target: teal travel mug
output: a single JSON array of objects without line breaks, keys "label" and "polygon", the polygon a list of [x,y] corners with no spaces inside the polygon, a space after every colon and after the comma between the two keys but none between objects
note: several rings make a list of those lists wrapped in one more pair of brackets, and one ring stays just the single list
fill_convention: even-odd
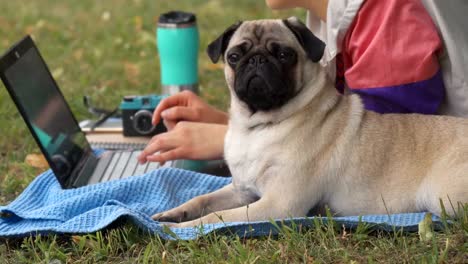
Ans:
[{"label": "teal travel mug", "polygon": [[195,14],[178,11],[172,11],[163,14],[159,17],[156,35],[157,41],[157,48],[159,53],[161,74],[162,94],[172,95],[183,90],[190,90],[198,94],[198,62],[199,34],[196,22],[196,18]]}]

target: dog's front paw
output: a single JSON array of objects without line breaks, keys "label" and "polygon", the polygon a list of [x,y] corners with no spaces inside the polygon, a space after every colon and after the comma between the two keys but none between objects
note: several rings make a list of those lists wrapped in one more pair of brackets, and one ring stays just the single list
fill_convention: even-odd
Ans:
[{"label": "dog's front paw", "polygon": [[188,220],[188,214],[186,211],[180,210],[170,210],[168,211],[167,211],[155,214],[152,217],[152,219],[161,222],[173,222],[178,223],[183,222]]}]

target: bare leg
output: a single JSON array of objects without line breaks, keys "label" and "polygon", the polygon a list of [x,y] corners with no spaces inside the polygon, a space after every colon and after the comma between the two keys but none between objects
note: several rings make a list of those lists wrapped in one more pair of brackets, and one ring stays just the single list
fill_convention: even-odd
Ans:
[{"label": "bare leg", "polygon": [[232,183],[214,192],[196,197],[181,205],[175,208],[152,216],[154,220],[174,222],[183,222],[198,218],[202,216],[216,211],[229,209],[239,207],[250,203],[256,200],[257,198],[253,193],[237,191]]}]

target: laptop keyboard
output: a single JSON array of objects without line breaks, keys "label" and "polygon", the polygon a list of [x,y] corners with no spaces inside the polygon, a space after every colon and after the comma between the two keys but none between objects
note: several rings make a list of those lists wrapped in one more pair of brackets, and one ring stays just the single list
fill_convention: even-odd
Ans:
[{"label": "laptop keyboard", "polygon": [[[99,161],[102,162],[107,162],[108,166],[104,168],[104,173],[96,171],[96,173],[102,173],[99,182],[103,182],[118,179],[122,179],[130,176],[134,176],[141,175],[147,172],[160,168],[162,166],[156,162],[148,162],[144,164],[139,164],[137,160],[138,154],[140,156],[141,150],[136,151],[131,151],[113,152],[108,156],[102,157],[106,159],[110,159],[110,161]],[[170,167],[173,162],[166,162],[163,167]]]},{"label": "laptop keyboard", "polygon": [[139,143],[133,143],[113,142],[90,142],[91,148],[96,149],[115,150],[123,150],[132,149],[136,150],[145,148],[147,144]]}]

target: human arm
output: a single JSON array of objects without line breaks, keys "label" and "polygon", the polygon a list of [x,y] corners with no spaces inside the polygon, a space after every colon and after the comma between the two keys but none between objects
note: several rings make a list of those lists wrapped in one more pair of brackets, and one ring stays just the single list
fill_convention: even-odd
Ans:
[{"label": "human arm", "polygon": [[227,124],[228,120],[228,114],[209,105],[191,91],[183,91],[162,100],[153,113],[153,124],[157,124],[162,118],[169,130],[180,121],[187,121],[220,124]]},{"label": "human arm", "polygon": [[153,123],[158,123],[162,118],[168,130],[168,132],[154,136],[138,158],[140,163],[144,163],[148,161],[164,163],[169,160],[180,159],[208,160],[221,158],[223,154],[224,142],[224,136],[227,130],[227,126],[228,118],[227,114],[210,106],[199,97],[193,93],[188,91],[184,91],[164,99],[155,110],[153,116]]},{"label": "human arm", "polygon": [[191,122],[181,121],[176,124],[171,131],[154,136],[139,156],[137,160],[141,163],[152,162],[158,162],[163,163],[170,160],[181,159],[204,160],[210,160],[222,158],[224,146],[224,139],[227,129],[227,125]]}]

